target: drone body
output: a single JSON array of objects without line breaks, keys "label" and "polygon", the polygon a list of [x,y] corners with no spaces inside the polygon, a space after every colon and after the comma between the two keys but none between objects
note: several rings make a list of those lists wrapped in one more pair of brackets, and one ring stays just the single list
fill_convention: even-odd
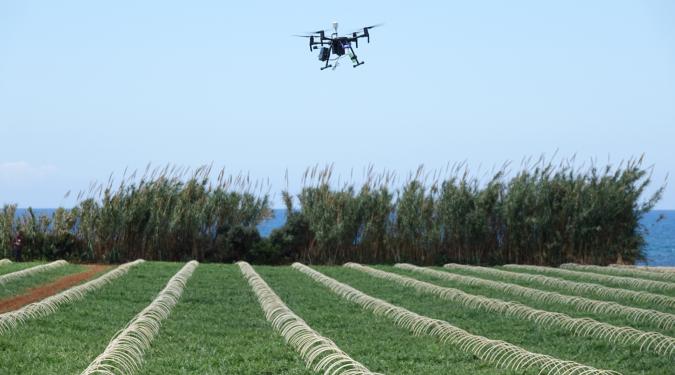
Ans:
[{"label": "drone body", "polygon": [[[334,69],[338,66],[338,60],[347,53],[350,58],[355,68],[365,63],[359,60],[352,45],[358,49],[358,40],[361,38],[366,38],[367,42],[370,43],[370,35],[369,30],[380,25],[369,26],[345,36],[339,36],[337,30],[338,26],[338,22],[333,22],[333,32],[330,37],[326,37],[326,32],[322,30],[305,35],[297,35],[295,36],[309,38],[309,43],[310,51],[319,49],[318,59],[325,63],[321,70],[331,67]],[[331,59],[331,55],[337,56]]]}]

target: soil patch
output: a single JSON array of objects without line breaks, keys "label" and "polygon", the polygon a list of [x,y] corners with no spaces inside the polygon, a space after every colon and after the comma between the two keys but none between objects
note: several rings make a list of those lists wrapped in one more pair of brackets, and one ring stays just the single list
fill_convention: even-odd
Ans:
[{"label": "soil patch", "polygon": [[33,302],[41,300],[89,279],[102,272],[110,268],[110,266],[104,265],[85,265],[86,270],[81,272],[65,276],[53,281],[30,289],[23,294],[0,300],[0,313],[15,310]]}]

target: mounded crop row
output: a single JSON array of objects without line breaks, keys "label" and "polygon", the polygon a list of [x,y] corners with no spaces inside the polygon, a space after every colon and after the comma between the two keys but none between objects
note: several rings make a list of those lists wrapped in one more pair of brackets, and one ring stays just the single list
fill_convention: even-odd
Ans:
[{"label": "mounded crop row", "polygon": [[615,297],[621,298],[641,303],[646,303],[671,309],[675,309],[675,298],[667,296],[647,292],[608,287],[597,284],[572,281],[559,278],[536,274],[521,273],[492,268],[449,263],[444,265],[445,268],[452,269],[462,269],[493,276],[503,279],[507,279],[528,282],[534,282],[539,284],[566,290],[574,294],[586,293],[596,295],[602,298]]},{"label": "mounded crop row", "polygon": [[16,310],[0,314],[0,335],[3,335],[14,329],[27,320],[46,316],[57,311],[61,305],[77,301],[82,299],[90,292],[100,288],[111,282],[115,279],[127,273],[130,268],[145,261],[140,259],[138,260],[121,265],[115,269],[95,279],[68,289],[37,302],[32,303]]},{"label": "mounded crop row", "polygon": [[644,266],[636,267],[638,266],[631,265],[615,264],[611,264],[610,267],[619,268],[632,269],[651,272],[662,273],[671,273],[675,272],[675,267],[657,266],[659,267]]},{"label": "mounded crop row", "polygon": [[2,284],[21,278],[62,266],[66,265],[68,263],[64,260],[58,260],[53,262],[41,265],[36,266],[29,268],[6,274],[0,276],[0,284]]},{"label": "mounded crop row", "polygon": [[283,302],[269,286],[255,271],[248,263],[242,261],[237,263],[242,273],[254,292],[268,321],[272,324],[273,328],[283,337],[286,342],[294,348],[313,371],[328,374],[352,375],[375,374],[340,349],[334,342],[315,331],[293,312]]},{"label": "mounded crop row", "polygon": [[666,282],[675,282],[675,273],[670,272],[668,273],[658,273],[632,268],[606,267],[591,265],[583,265],[572,263],[561,264],[560,268],[578,271],[584,271],[603,274],[647,279]]},{"label": "mounded crop row", "polygon": [[153,339],[159,332],[162,321],[168,317],[171,311],[180,298],[188,280],[199,264],[197,261],[190,261],[170,279],[166,286],[150,304],[128,323],[126,327],[117,334],[110,342],[106,348],[81,374],[131,374],[141,368],[144,354],[149,347]]},{"label": "mounded crop row", "polygon": [[626,317],[638,323],[649,323],[665,329],[671,329],[675,324],[675,315],[652,310],[626,306],[613,302],[601,301],[575,296],[564,295],[554,292],[550,292],[509,283],[492,281],[475,277],[454,274],[416,266],[409,264],[395,264],[396,267],[467,285],[484,287],[517,296],[531,298],[541,302],[554,303],[571,306],[578,311],[605,314]]},{"label": "mounded crop row", "polygon": [[587,318],[574,318],[562,313],[540,310],[515,302],[502,300],[469,294],[457,289],[438,286],[412,278],[380,270],[354,263],[348,263],[344,266],[361,271],[378,278],[389,280],[414,289],[419,292],[428,293],[464,306],[468,308],[530,321],[539,326],[565,329],[577,335],[591,337],[617,344],[639,346],[640,350],[653,352],[663,355],[671,355],[675,353],[675,338],[655,332],[647,332],[628,327],[619,327]]},{"label": "mounded crop row", "polygon": [[505,268],[525,271],[536,272],[564,277],[566,276],[583,278],[591,280],[595,282],[614,284],[623,287],[653,291],[658,292],[671,292],[675,291],[675,284],[666,282],[656,281],[625,277],[614,276],[591,273],[575,271],[564,269],[550,267],[526,265],[510,264],[504,266]]},{"label": "mounded crop row", "polygon": [[619,373],[609,370],[601,370],[571,361],[561,360],[544,354],[534,353],[504,341],[490,339],[472,334],[441,320],[434,319],[420,315],[382,300],[370,296],[348,285],[331,278],[300,263],[294,263],[292,267],[303,273],[341,297],[355,303],[379,316],[384,316],[394,321],[397,325],[410,330],[416,335],[424,334],[437,337],[443,342],[456,346],[460,350],[475,356],[498,367],[520,371],[532,368],[539,369],[539,374],[571,375],[614,375]]}]

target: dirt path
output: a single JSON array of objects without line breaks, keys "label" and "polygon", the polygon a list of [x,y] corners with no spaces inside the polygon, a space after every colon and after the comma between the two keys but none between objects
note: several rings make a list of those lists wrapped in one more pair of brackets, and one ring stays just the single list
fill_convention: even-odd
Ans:
[{"label": "dirt path", "polygon": [[110,266],[104,265],[85,265],[86,270],[75,274],[67,275],[53,281],[30,289],[23,294],[0,300],[0,313],[14,310],[33,302],[38,301],[55,294],[70,287],[92,278],[96,275],[110,268]]}]

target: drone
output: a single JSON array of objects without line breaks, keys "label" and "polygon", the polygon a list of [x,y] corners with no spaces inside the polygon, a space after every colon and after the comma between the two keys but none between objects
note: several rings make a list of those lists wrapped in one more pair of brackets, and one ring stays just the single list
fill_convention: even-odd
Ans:
[{"label": "drone", "polygon": [[[332,22],[333,32],[330,37],[326,37],[326,31],[322,30],[310,33],[307,35],[294,35],[300,37],[309,38],[309,45],[310,51],[318,49],[319,53],[318,58],[321,62],[325,62],[324,66],[319,69],[324,70],[332,67],[334,71],[338,64],[338,60],[346,54],[350,57],[354,68],[364,64],[364,61],[359,61],[357,56],[352,47],[353,42],[356,49],[358,46],[358,42],[360,38],[366,38],[367,42],[370,43],[370,35],[369,30],[382,25],[380,24],[364,27],[363,29],[344,36],[338,36],[338,22]],[[332,53],[337,57],[331,58]]]}]

